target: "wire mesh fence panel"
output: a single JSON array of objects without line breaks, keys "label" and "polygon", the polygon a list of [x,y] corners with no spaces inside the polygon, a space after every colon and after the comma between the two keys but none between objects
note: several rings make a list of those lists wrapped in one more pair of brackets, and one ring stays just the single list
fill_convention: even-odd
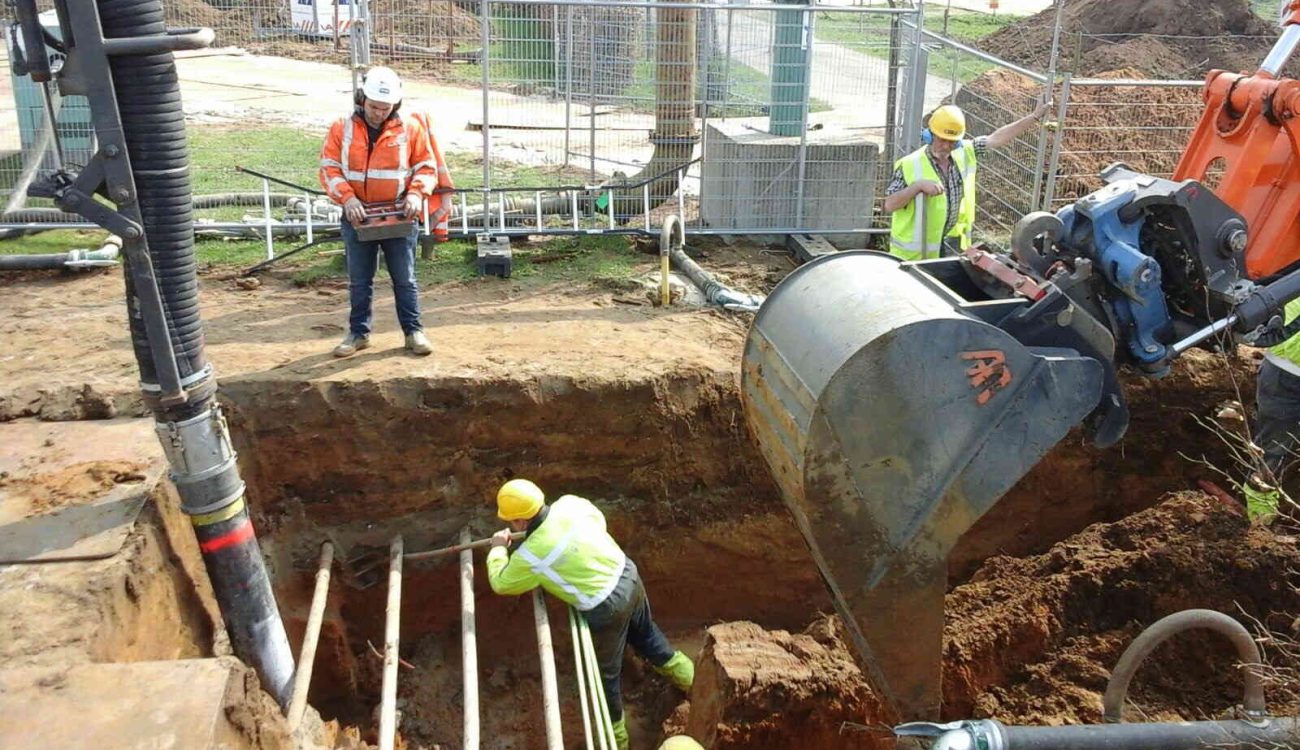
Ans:
[{"label": "wire mesh fence panel", "polygon": [[1066,205],[1102,186],[1099,172],[1113,162],[1123,162],[1136,171],[1167,178],[1172,175],[1204,108],[1201,91],[1196,82],[1143,82],[1151,85],[1119,85],[1103,82],[1081,85],[1073,82],[1068,89],[1067,113],[1059,132],[1059,156],[1052,171],[1049,208],[1054,209]]},{"label": "wire mesh fence panel", "polygon": [[887,135],[901,83],[896,71],[900,59],[906,56],[892,12],[852,12],[824,7],[808,11],[792,6],[773,11],[733,10],[721,15],[718,53],[701,63],[701,70],[720,71],[728,83],[721,101],[711,96],[704,125],[701,210],[703,224],[715,228],[851,230],[871,226],[874,206],[888,177]]},{"label": "wire mesh fence panel", "polygon": [[[0,80],[0,183],[0,213],[7,213],[24,207],[41,208],[40,214],[29,213],[24,220],[39,220],[53,215],[51,201],[26,198],[26,189],[36,178],[57,168],[61,164],[73,167],[85,166],[96,149],[87,98],[79,95],[61,96],[55,86],[44,86],[25,75],[18,76],[11,65],[19,48],[13,31],[8,31],[0,56],[6,74]],[[54,12],[50,10],[40,14],[41,25],[56,39],[61,36]],[[48,44],[42,52],[53,68],[59,66],[65,56]],[[58,128],[50,128],[50,108]],[[7,31],[13,19],[3,19]]]},{"label": "wire mesh fence panel", "polygon": [[[926,107],[930,112],[935,104],[957,104],[965,114],[967,138],[989,136],[1033,113],[1048,91],[1042,78],[1028,75],[1015,67],[962,49],[937,36],[928,36],[927,41],[931,75],[927,80]],[[975,237],[1000,245],[1004,244],[1017,219],[1040,206],[1046,149],[1046,135],[1040,126],[1031,124],[1007,143],[992,143],[978,158]]]},{"label": "wire mesh fence panel", "polygon": [[886,226],[889,220],[876,207],[890,179],[893,165],[891,127],[897,127],[895,102],[900,101],[900,89],[908,84],[906,69],[912,59],[910,52],[915,33],[901,24],[902,15],[871,13],[841,13],[821,11],[814,18],[813,77],[810,90],[809,131],[810,148],[805,169],[805,202],[799,221],[835,228]]}]

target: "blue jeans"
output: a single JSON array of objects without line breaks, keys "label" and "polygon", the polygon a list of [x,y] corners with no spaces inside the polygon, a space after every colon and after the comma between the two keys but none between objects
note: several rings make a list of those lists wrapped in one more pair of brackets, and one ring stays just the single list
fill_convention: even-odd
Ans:
[{"label": "blue jeans", "polygon": [[415,248],[419,227],[413,228],[409,236],[381,240],[363,241],[358,238],[354,229],[345,219],[341,224],[349,282],[350,302],[349,331],[356,335],[367,335],[371,332],[373,288],[379,253],[382,252],[393,286],[397,318],[404,334],[409,334],[422,329],[415,269]]},{"label": "blue jeans", "polygon": [[624,650],[629,644],[636,653],[656,667],[661,667],[671,659],[675,652],[668,640],[653,620],[649,601],[635,564],[628,557],[623,574],[614,590],[603,602],[584,614],[591,629],[592,639],[611,719],[617,723],[623,716],[621,693],[621,674]]}]

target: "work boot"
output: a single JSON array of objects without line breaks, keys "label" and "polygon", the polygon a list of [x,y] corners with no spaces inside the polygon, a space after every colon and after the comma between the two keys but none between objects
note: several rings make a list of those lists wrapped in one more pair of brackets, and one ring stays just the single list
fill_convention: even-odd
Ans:
[{"label": "work boot", "polygon": [[333,356],[340,358],[350,356],[363,349],[369,347],[369,335],[350,333],[333,349]]},{"label": "work boot", "polygon": [[1253,477],[1242,485],[1248,519],[1255,523],[1266,525],[1270,524],[1277,516],[1281,499],[1281,492],[1276,488],[1271,487]]},{"label": "work boot", "polygon": [[677,687],[685,693],[689,693],[693,684],[695,667],[691,659],[680,651],[676,651],[670,659],[662,665],[654,667],[655,671],[666,677]]},{"label": "work boot", "polygon": [[612,727],[614,737],[617,750],[629,750],[630,743],[629,736],[626,724],[626,713],[617,721],[613,722]]},{"label": "work boot", "polygon": [[426,356],[432,353],[432,346],[425,334],[421,330],[417,330],[405,335],[405,348],[414,354],[420,356]]}]

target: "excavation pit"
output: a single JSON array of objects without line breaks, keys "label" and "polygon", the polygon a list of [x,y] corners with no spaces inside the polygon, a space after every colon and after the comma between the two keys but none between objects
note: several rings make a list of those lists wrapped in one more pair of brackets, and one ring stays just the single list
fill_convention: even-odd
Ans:
[{"label": "excavation pit", "polygon": [[[329,358],[347,291],[339,287],[298,288],[273,278],[251,291],[214,278],[202,281],[207,333],[261,541],[292,644],[301,641],[320,542],[336,544],[336,569],[311,692],[311,704],[351,736],[374,739],[383,635],[384,577],[365,589],[349,584],[345,561],[361,547],[383,547],[399,532],[411,551],[449,544],[467,524],[477,538],[497,529],[491,498],[503,478],[528,476],[554,495],[571,492],[594,500],[644,575],[657,619],[710,677],[687,699],[629,656],[625,683],[635,747],[654,747],[667,726],[697,733],[715,748],[883,747],[869,691],[836,629],[827,594],[743,421],[737,377],[745,321],[712,311],[666,311],[631,302],[636,293],[584,284],[473,283],[436,290],[425,303],[435,355],[427,361],[404,357],[381,296],[375,349],[344,362]],[[1181,496],[1146,515],[1074,536],[1094,522],[1112,524],[1217,474],[1208,466],[1229,466],[1227,446],[1205,426],[1226,400],[1249,400],[1254,362],[1194,352],[1163,381],[1129,380],[1134,424],[1121,447],[1097,452],[1073,433],[964,537],[951,560],[946,694],[948,718],[988,714],[1009,722],[1096,721],[1096,698],[1120,649],[1153,618],[1191,605],[1243,611],[1274,626],[1297,608],[1291,581],[1295,543],[1283,534],[1250,530],[1228,505],[1203,495]],[[141,415],[117,276],[37,279],[11,298],[6,334],[22,333],[36,355],[3,361],[0,420],[27,425]],[[460,609],[455,564],[408,564],[403,585],[402,658],[415,669],[399,669],[400,729],[408,747],[458,746],[461,726]],[[529,598],[500,598],[486,589],[480,552],[476,587],[484,748],[544,748],[536,645]],[[1212,638],[1193,639],[1161,658],[1153,680],[1134,685],[1135,700],[1159,717],[1223,711],[1239,691],[1228,653]],[[582,742],[565,614],[553,601],[551,611],[568,747]],[[752,249],[716,248],[711,262],[763,292],[790,267]],[[209,657],[221,650],[197,624],[173,655],[114,648],[85,656],[93,663]],[[78,298],[77,322],[86,334],[74,342],[43,311]],[[178,551],[164,558],[173,567],[196,559]],[[757,649],[770,656],[754,664],[735,659]],[[144,513],[137,529],[161,522]]]}]

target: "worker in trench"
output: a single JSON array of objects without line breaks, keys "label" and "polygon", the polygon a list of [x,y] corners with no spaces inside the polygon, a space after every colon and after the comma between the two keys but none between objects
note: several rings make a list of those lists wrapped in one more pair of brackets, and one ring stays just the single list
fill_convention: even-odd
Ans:
[{"label": "worker in trench", "polygon": [[[1294,484],[1297,459],[1300,455],[1300,333],[1272,347],[1266,352],[1257,375],[1256,388],[1257,417],[1253,437],[1256,466],[1243,485],[1247,514],[1252,521],[1269,523],[1282,511],[1290,512],[1288,489]],[[1284,318],[1290,324],[1300,315],[1300,300],[1294,300],[1286,305]]]},{"label": "worker in trench", "polygon": [[[689,692],[694,678],[694,664],[685,654],[674,649],[652,618],[650,603],[636,566],[607,531],[604,515],[588,499],[566,494],[548,506],[543,491],[530,480],[516,478],[505,483],[497,492],[497,516],[510,525],[493,536],[487,560],[488,580],[493,591],[502,595],[520,595],[539,586],[558,599],[577,608],[589,624],[618,749],[627,750],[629,742],[620,684],[624,650],[628,645],[683,692]],[[526,533],[525,538],[509,551],[512,531]]]},{"label": "worker in trench", "polygon": [[978,159],[988,150],[1006,147],[1040,120],[1053,108],[1050,98],[1028,115],[999,128],[989,135],[967,139],[966,114],[954,104],[938,107],[930,116],[922,139],[927,144],[896,161],[883,205],[883,210],[891,215],[890,253],[904,260],[916,260],[956,255],[970,246],[976,208],[976,176]]},{"label": "worker in trench", "polygon": [[406,235],[381,239],[361,240],[355,228],[367,219],[367,208],[395,204],[404,219],[413,220],[423,216],[425,199],[430,199],[430,219],[436,238],[445,238],[450,178],[425,116],[400,114],[403,95],[402,81],[391,68],[372,67],[354,96],[355,109],[350,116],[337,120],[328,131],[320,156],[320,181],[330,199],[343,207],[342,234],[349,280],[350,312],[346,337],[332,350],[335,357],[346,357],[370,346],[373,290],[379,255],[383,256],[392,284],[398,321],[403,332],[405,349],[421,357],[432,353],[432,346],[423,331],[415,270],[415,251],[420,223],[413,221]]}]

